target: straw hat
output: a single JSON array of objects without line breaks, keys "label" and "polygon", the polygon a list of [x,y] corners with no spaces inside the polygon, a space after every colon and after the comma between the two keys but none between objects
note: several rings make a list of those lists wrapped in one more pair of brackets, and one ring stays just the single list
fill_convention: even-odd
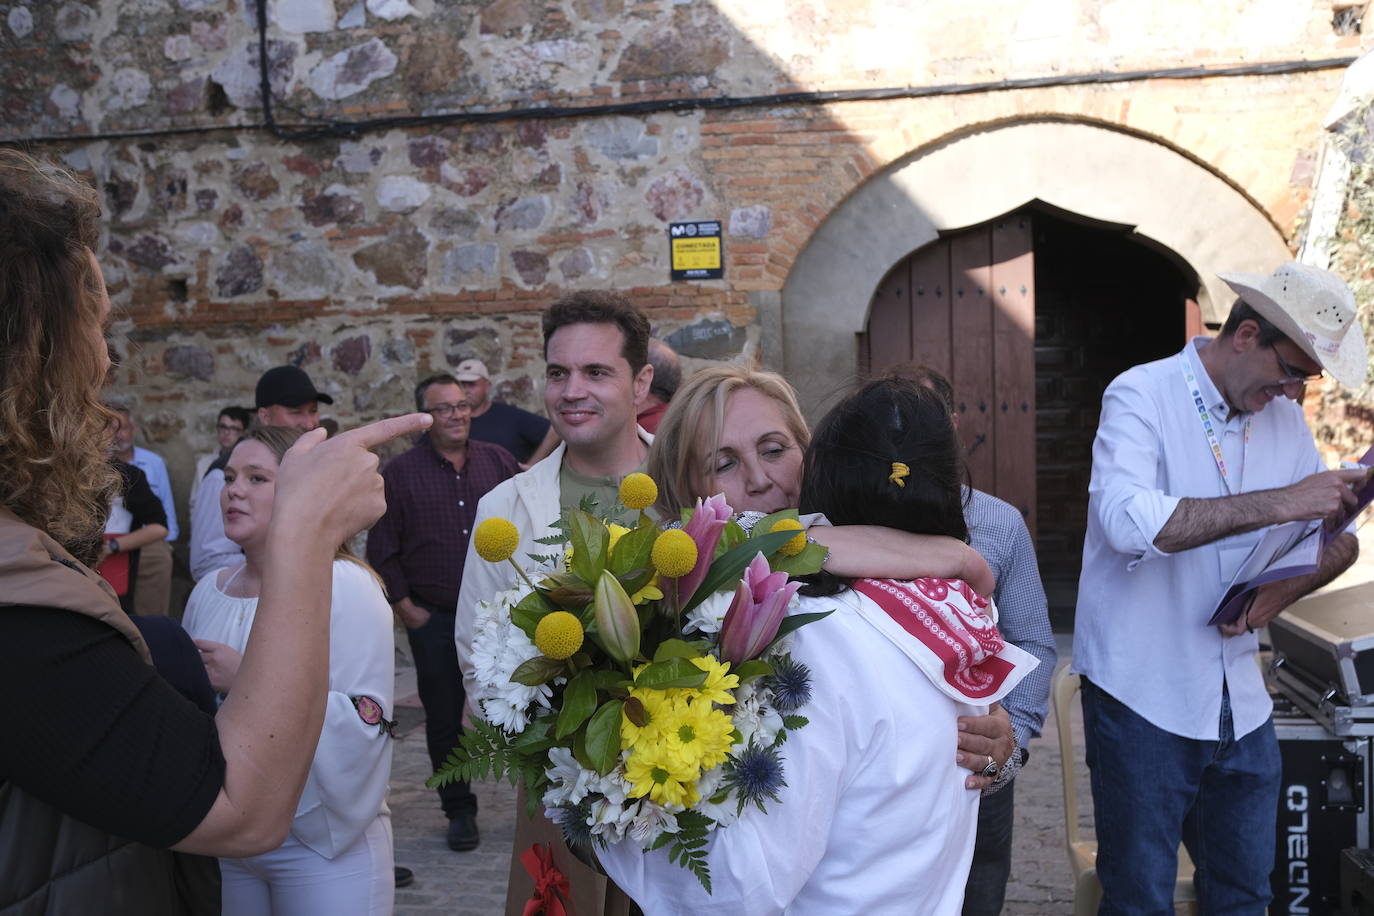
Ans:
[{"label": "straw hat", "polygon": [[1298,262],[1286,262],[1270,276],[1244,273],[1222,273],[1218,275],[1240,298],[1271,323],[1344,386],[1355,388],[1362,386],[1366,377],[1366,346],[1363,329],[1357,317],[1354,295],[1343,281],[1328,271]]}]

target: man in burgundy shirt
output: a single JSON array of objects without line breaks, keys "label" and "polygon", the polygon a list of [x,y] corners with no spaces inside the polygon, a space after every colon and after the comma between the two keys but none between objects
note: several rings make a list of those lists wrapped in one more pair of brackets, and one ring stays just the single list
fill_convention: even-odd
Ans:
[{"label": "man in burgundy shirt", "polygon": [[[417,408],[434,416],[433,426],[411,449],[392,460],[383,469],[387,510],[368,535],[367,558],[382,578],[394,610],[406,628],[416,667],[418,693],[426,714],[426,739],[432,764],[437,770],[459,739],[465,696],[454,645],[454,616],[466,553],[478,504],[484,494],[519,471],[515,458],[504,447],[469,439],[471,408],[457,379],[443,373],[425,379],[416,386]],[[467,782],[455,782],[438,790],[444,813],[450,822],[446,841],[452,850],[467,851],[479,845],[475,798]]]}]

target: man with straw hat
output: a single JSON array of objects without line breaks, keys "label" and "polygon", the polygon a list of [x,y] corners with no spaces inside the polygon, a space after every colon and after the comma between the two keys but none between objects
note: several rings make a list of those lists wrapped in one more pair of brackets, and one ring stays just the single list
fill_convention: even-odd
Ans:
[{"label": "man with straw hat", "polygon": [[1229,624],[1209,626],[1208,621],[1242,562],[1268,528],[1281,523],[1331,520],[1356,501],[1350,485],[1364,479],[1364,470],[1325,470],[1298,404],[1306,384],[1324,372],[1353,389],[1366,379],[1365,342],[1353,295],[1342,281],[1323,270],[1290,261],[1270,275],[1221,274],[1239,297],[1217,338],[1194,338],[1176,355],[1129,369],[1107,387],[1095,443],[1072,669],[1083,676],[1084,722],[1098,839],[1097,871],[1105,893],[1101,913],[1171,913],[1177,848],[1183,841],[1197,866],[1195,881],[1203,912],[1262,913],[1269,900],[1281,763],[1268,698],[1256,659],[1258,639],[1254,633],[1298,598],[1331,580],[1352,564],[1358,549],[1353,533],[1343,532],[1326,546],[1317,573],[1264,585],[1244,614]]}]

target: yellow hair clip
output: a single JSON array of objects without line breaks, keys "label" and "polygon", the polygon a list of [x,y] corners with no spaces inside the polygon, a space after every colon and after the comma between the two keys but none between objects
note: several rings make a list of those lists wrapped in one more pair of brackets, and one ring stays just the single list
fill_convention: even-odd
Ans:
[{"label": "yellow hair clip", "polygon": [[899,462],[893,462],[891,471],[888,480],[903,488],[905,487],[905,479],[910,473],[909,467],[905,463]]}]

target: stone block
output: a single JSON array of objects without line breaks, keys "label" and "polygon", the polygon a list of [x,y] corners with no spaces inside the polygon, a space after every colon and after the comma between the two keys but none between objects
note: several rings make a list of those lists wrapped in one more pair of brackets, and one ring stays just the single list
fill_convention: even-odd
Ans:
[{"label": "stone block", "polygon": [[510,231],[528,231],[536,229],[543,223],[549,212],[549,201],[544,195],[522,198],[510,198],[505,200],[497,207],[495,215],[495,229],[498,233]]},{"label": "stone block", "polygon": [[430,187],[425,183],[410,176],[400,175],[390,175],[382,178],[377,187],[377,202],[383,209],[395,212],[413,210],[426,202],[431,195]]},{"label": "stone block", "polygon": [[549,267],[549,260],[547,256],[540,252],[525,250],[519,250],[511,252],[511,262],[524,285],[532,287],[542,286],[546,278]]},{"label": "stone block", "polygon": [[735,326],[727,321],[716,319],[705,319],[683,327],[664,338],[665,342],[682,356],[704,359],[727,359],[742,353],[747,337],[747,329]]},{"label": "stone block", "polygon": [[645,124],[642,120],[626,116],[615,116],[591,121],[582,130],[583,139],[587,144],[608,158],[620,161],[635,161],[655,158],[659,152],[659,138],[646,135]]},{"label": "stone block", "polygon": [[159,272],[164,268],[179,261],[180,257],[175,248],[167,238],[156,234],[146,234],[138,237],[134,244],[124,250],[123,255],[129,262],[154,272]]},{"label": "stone block", "polygon": [[11,8],[7,16],[7,23],[15,38],[22,39],[28,36],[33,30],[33,17],[31,12],[27,7],[20,5]]},{"label": "stone block", "polygon": [[732,209],[729,221],[728,231],[731,236],[737,236],[762,239],[767,236],[772,224],[772,209],[764,204]]},{"label": "stone block", "polygon": [[232,182],[236,189],[247,199],[253,201],[262,201],[278,192],[280,185],[268,164],[259,161],[234,167]]},{"label": "stone block", "polygon": [[372,350],[371,338],[366,335],[359,335],[346,338],[335,345],[331,351],[333,368],[337,371],[352,376],[357,376],[362,370],[370,357]]},{"label": "stone block", "polygon": [[482,285],[496,274],[498,246],[492,243],[459,245],[445,252],[442,264],[440,281],[443,286],[459,288]]},{"label": "stone block", "polygon": [[471,210],[447,207],[434,210],[428,226],[439,235],[465,240],[473,240],[480,225],[480,217]]},{"label": "stone block", "polygon": [[296,33],[325,32],[332,31],[336,26],[336,12],[333,0],[279,0],[270,6],[276,26],[284,31]]},{"label": "stone block", "polygon": [[349,224],[355,222],[365,214],[365,207],[352,190],[343,185],[335,184],[328,187],[321,192],[307,191],[298,207],[309,225],[320,227],[334,223],[341,224]]},{"label": "stone block", "polygon": [[312,70],[305,81],[314,93],[324,99],[335,100],[346,98],[362,92],[374,82],[390,75],[396,70],[398,59],[381,39],[375,37],[358,45],[339,52],[324,60]]},{"label": "stone block", "polygon": [[422,286],[427,275],[428,240],[410,223],[402,223],[383,240],[363,248],[353,256],[354,263],[362,269],[371,271],[380,285],[417,289]]},{"label": "stone block", "polygon": [[595,262],[591,252],[584,248],[579,248],[563,257],[559,262],[559,269],[565,281],[575,281],[589,274],[595,268]]},{"label": "stone block", "polygon": [[231,298],[255,292],[263,287],[263,263],[255,251],[250,245],[238,245],[231,249],[215,275],[215,282],[217,294],[222,297]]},{"label": "stone block", "polygon": [[649,186],[644,196],[650,210],[656,218],[664,222],[693,218],[701,215],[699,209],[705,196],[705,188],[699,179],[684,167],[679,167],[670,173],[656,178]]},{"label": "stone block", "polygon": [[210,352],[198,345],[179,345],[171,347],[164,351],[162,356],[163,370],[167,375],[180,379],[195,379],[203,381],[211,381],[214,375],[214,358]]},{"label": "stone block", "polygon": [[475,358],[484,362],[490,371],[499,372],[499,368],[505,361],[502,344],[495,330],[488,327],[448,328],[444,336],[444,349],[445,359],[449,366],[455,367],[464,359]]},{"label": "stone block", "polygon": [[496,179],[497,174],[494,169],[484,166],[477,166],[460,169],[445,161],[440,167],[441,185],[459,196],[471,197],[481,192]]},{"label": "stone block", "polygon": [[[261,87],[258,42],[252,39],[240,45],[212,71],[212,78],[223,90],[228,101],[237,108],[256,109],[261,108]],[[288,96],[290,84],[294,78],[294,65],[299,50],[294,42],[268,39],[267,46],[269,83],[273,93],[280,97]]]},{"label": "stone block", "polygon": [[440,136],[428,136],[410,140],[407,145],[407,154],[411,164],[420,167],[425,167],[439,165],[447,159],[449,148],[449,142]]}]

